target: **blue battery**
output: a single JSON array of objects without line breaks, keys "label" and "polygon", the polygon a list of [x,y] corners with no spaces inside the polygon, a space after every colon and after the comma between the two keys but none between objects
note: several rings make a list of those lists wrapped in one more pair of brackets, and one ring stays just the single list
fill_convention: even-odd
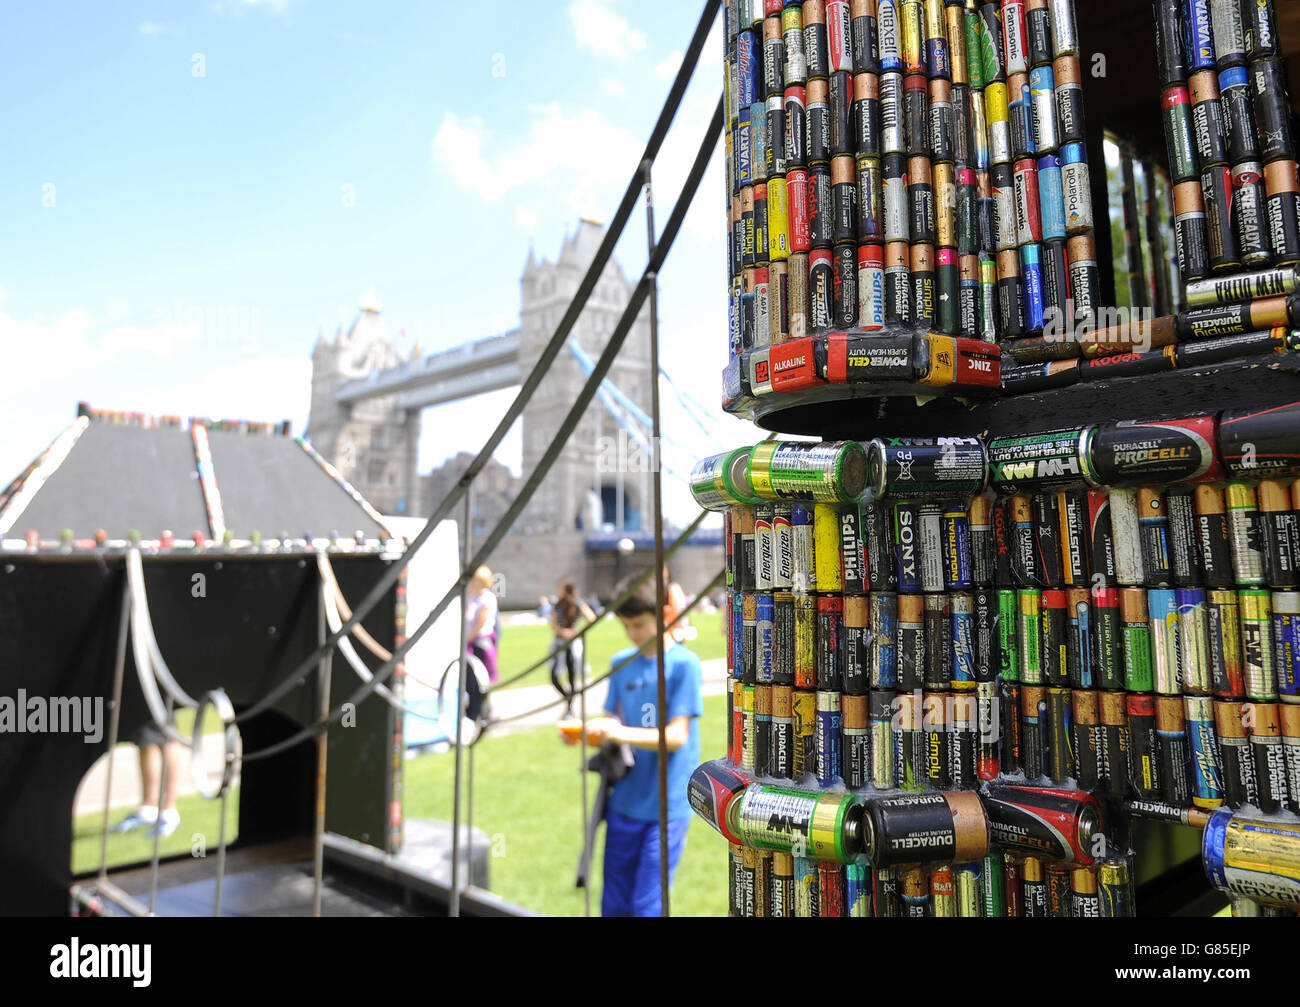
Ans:
[{"label": "blue battery", "polygon": [[1030,85],[1030,112],[1031,134],[1036,147],[1044,152],[1057,149],[1059,143],[1056,116],[1057,116],[1054,73],[1051,64],[1031,69],[1029,73]]},{"label": "blue battery", "polygon": [[771,592],[758,592],[756,598],[756,606],[757,610],[755,648],[756,672],[755,679],[757,684],[772,684],[774,680],[774,651],[773,642],[774,600]]},{"label": "blue battery", "polygon": [[1273,650],[1278,692],[1284,701],[1296,702],[1300,697],[1300,592],[1273,592]]},{"label": "blue battery", "polygon": [[737,148],[738,176],[741,186],[752,184],[753,180],[753,131],[751,106],[746,105],[740,109],[737,131]]},{"label": "blue battery", "polygon": [[1044,300],[1041,258],[1041,247],[1036,243],[1020,246],[1019,253],[1021,272],[1021,284],[1023,292],[1023,302],[1026,330],[1032,332],[1042,330],[1044,321]]},{"label": "blue battery", "polygon": [[[1280,905],[1300,906],[1300,885],[1294,851],[1300,843],[1300,826],[1293,822],[1243,818],[1224,808],[1212,813],[1203,833],[1202,860],[1208,880],[1220,890]],[[1229,832],[1233,834],[1229,852]]]},{"label": "blue battery", "polygon": [[841,696],[839,692],[818,691],[816,695],[817,710],[814,736],[815,750],[815,774],[820,786],[828,786],[842,775],[842,723]]},{"label": "blue battery", "polygon": [[728,296],[729,350],[732,357],[738,356],[742,352],[741,293],[738,285],[733,284]]},{"label": "blue battery", "polygon": [[881,73],[894,72],[902,72],[904,68],[901,55],[900,34],[899,0],[879,0],[877,18],[877,30],[880,70]]},{"label": "blue battery", "polygon": [[1044,240],[1065,239],[1067,235],[1062,176],[1063,158],[1058,154],[1048,154],[1038,158],[1038,179],[1041,223]]},{"label": "blue battery", "polygon": [[759,57],[760,44],[756,34],[751,28],[740,32],[737,38],[736,55],[737,72],[738,104],[742,110],[759,100]]},{"label": "blue battery", "polygon": [[1076,688],[1090,689],[1094,686],[1091,622],[1091,606],[1086,598],[1075,603],[1068,613],[1068,632],[1073,635],[1079,658],[1079,679]]},{"label": "blue battery", "polygon": [[922,591],[922,578],[920,518],[920,505],[914,501],[898,501],[894,507],[894,543],[899,585],[898,590],[905,593],[916,593]]},{"label": "blue battery", "polygon": [[1209,0],[1183,0],[1182,7],[1185,51],[1189,66],[1189,73],[1208,68],[1218,68],[1213,43]]},{"label": "blue battery", "polygon": [[1151,650],[1155,692],[1164,695],[1174,695],[1181,692],[1182,687],[1179,645],[1178,593],[1173,589],[1150,588],[1147,592],[1148,620],[1151,630]]},{"label": "blue battery", "polygon": [[1215,888],[1226,891],[1229,889],[1225,851],[1227,827],[1232,818],[1232,811],[1220,810],[1213,813],[1204,829],[1202,843],[1202,862],[1208,879]]},{"label": "blue battery", "polygon": [[1191,783],[1194,803],[1202,807],[1215,807],[1223,802],[1222,774],[1219,763],[1218,747],[1211,700],[1204,696],[1186,696],[1184,700],[1186,728],[1192,759]]},{"label": "blue battery", "polygon": [[751,155],[752,161],[751,172],[754,182],[764,182],[768,176],[768,164],[772,162],[768,155],[772,152],[772,139],[768,133],[767,104],[761,100],[750,107],[751,133]]},{"label": "blue battery", "polygon": [[944,38],[927,38],[925,42],[927,69],[927,76],[932,79],[937,78],[950,79],[952,75],[952,66],[948,40]]},{"label": "blue battery", "polygon": [[852,863],[845,866],[847,896],[846,903],[846,914],[850,917],[872,917],[870,872],[863,864]]},{"label": "blue battery", "polygon": [[944,508],[942,516],[942,544],[945,587],[948,591],[969,589],[972,585],[970,535],[968,514],[962,501],[950,501]]},{"label": "blue battery", "polygon": [[957,683],[974,683],[976,675],[976,660],[974,636],[975,618],[973,602],[969,594],[958,593],[951,596],[950,600],[951,674],[951,682],[954,688],[958,687]]},{"label": "blue battery", "polygon": [[869,629],[871,636],[871,689],[876,690],[891,690],[896,688],[898,683],[897,639],[898,631],[897,595],[892,592],[872,591],[869,596]]}]

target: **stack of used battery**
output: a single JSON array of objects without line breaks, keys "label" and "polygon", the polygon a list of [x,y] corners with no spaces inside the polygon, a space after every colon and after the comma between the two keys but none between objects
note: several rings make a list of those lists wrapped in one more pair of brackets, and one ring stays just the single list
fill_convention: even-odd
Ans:
[{"label": "stack of used battery", "polygon": [[[803,879],[792,908],[807,910],[810,885],[826,905],[887,915],[923,905],[902,898],[905,888],[936,914],[1121,914],[1131,910],[1125,822],[1138,815],[1205,828],[1206,871],[1243,912],[1277,913],[1277,904],[1300,906],[1300,889],[1273,860],[1245,881],[1223,848],[1225,840],[1264,821],[1300,857],[1300,630],[1300,403],[1289,407],[1138,424],[1116,423],[980,441],[969,439],[763,444],[701,461],[692,480],[700,504],[728,511],[730,762],[745,786],[768,778],[732,824],[734,909],[771,907],[774,877]],[[1089,838],[1045,857],[1015,840],[1024,831],[1083,836],[1086,818]],[[716,783],[692,788],[696,809],[717,826],[722,814]],[[950,821],[987,820],[987,845]],[[953,809],[958,796],[978,788],[981,811]],[[877,827],[844,824],[855,801]],[[788,824],[795,819],[831,832],[803,835]],[[993,791],[1017,783],[1011,798]],[[783,838],[762,831],[779,822]]]},{"label": "stack of used battery", "polygon": [[[1096,303],[1097,277],[1073,0],[1007,0],[979,5],[973,0],[728,0],[726,7],[728,130],[727,189],[731,364],[724,376],[728,408],[739,399],[857,381],[915,383],[960,389],[997,388],[999,355],[989,344],[1038,332],[1057,309],[1064,325],[1071,305],[1086,317]],[[827,334],[833,331],[857,365],[837,368],[828,358]]]}]

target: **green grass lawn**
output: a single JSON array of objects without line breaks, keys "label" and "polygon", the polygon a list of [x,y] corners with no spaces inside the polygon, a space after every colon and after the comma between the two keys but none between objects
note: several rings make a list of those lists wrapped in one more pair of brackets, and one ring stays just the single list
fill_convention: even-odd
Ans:
[{"label": "green grass lawn", "polygon": [[[545,656],[553,645],[553,637],[548,625],[503,626],[499,663],[502,679],[509,678]],[[612,656],[629,645],[623,629],[617,618],[611,615],[602,620],[585,637],[589,674],[608,672]],[[697,638],[688,642],[688,646],[703,660],[726,656],[726,638],[721,613],[699,614],[691,612],[691,624],[698,632]],[[510,687],[548,684],[550,680],[549,666],[543,665]]]},{"label": "green grass lawn", "polygon": [[[474,825],[488,834],[493,848],[489,867],[490,889],[509,901],[549,915],[583,915],[583,892],[572,885],[583,840],[578,749],[563,745],[553,729],[546,728],[500,737],[488,736],[475,748]],[[725,916],[727,912],[727,844],[720,834],[694,816],[672,890],[672,914],[684,916]],[[406,763],[406,817],[452,818],[453,753],[425,755]],[[726,754],[725,696],[705,697],[701,731],[701,754],[707,760]],[[599,915],[604,828],[600,828],[593,863],[591,898],[593,915]]]}]

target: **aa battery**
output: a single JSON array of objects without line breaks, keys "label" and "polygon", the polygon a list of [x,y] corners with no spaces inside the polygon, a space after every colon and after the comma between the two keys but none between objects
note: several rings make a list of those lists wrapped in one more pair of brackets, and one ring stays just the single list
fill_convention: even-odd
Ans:
[{"label": "aa battery", "polygon": [[877,244],[865,244],[858,247],[857,256],[858,324],[864,330],[875,331],[885,327],[885,301],[883,255],[883,247]]},{"label": "aa battery", "polygon": [[1265,578],[1274,588],[1293,587],[1300,583],[1300,520],[1291,506],[1291,495],[1288,486],[1275,480],[1263,480],[1256,488]]},{"label": "aa battery", "polygon": [[927,79],[923,76],[906,76],[903,81],[902,102],[903,124],[905,139],[905,151],[909,156],[928,155],[930,146],[929,95]]},{"label": "aa battery", "polygon": [[924,598],[923,620],[926,640],[925,663],[922,681],[926,689],[943,690],[948,689],[952,676],[951,608],[948,595],[942,594],[925,594]]},{"label": "aa battery", "polygon": [[753,771],[756,776],[766,776],[772,773],[772,764],[774,708],[773,686],[761,684],[754,688],[754,750]]},{"label": "aa battery", "polygon": [[864,543],[866,568],[869,579],[869,591],[874,592],[884,592],[897,590],[896,571],[892,559],[891,532],[887,505],[878,501],[859,504],[862,527],[861,535]]},{"label": "aa battery", "polygon": [[1147,601],[1151,631],[1151,650],[1154,688],[1157,693],[1173,695],[1181,691],[1180,641],[1180,628],[1176,594],[1173,590],[1152,588],[1147,593]]},{"label": "aa battery", "polygon": [[1218,889],[1265,903],[1294,909],[1300,905],[1300,824],[1247,819],[1221,809],[1214,813],[1204,831],[1202,843],[1202,857],[1207,877]]},{"label": "aa battery", "polygon": [[988,442],[988,457],[992,483],[999,491],[1013,493],[1067,487],[1091,479],[1091,470],[1085,453],[1089,426],[1030,434],[995,438]]},{"label": "aa battery", "polygon": [[[809,261],[809,277],[810,299],[815,303],[820,292],[825,291],[824,301],[829,304],[830,278],[829,249],[834,240],[834,209],[830,168],[825,164],[811,164],[808,169],[808,206],[812,251]],[[822,280],[819,273],[819,264],[825,262],[826,279]],[[816,327],[817,323],[810,320],[810,324]]]},{"label": "aa battery", "polygon": [[1231,549],[1234,583],[1247,585],[1264,583],[1263,532],[1254,489],[1246,483],[1229,483],[1226,489],[1227,513],[1227,524]]},{"label": "aa battery", "polygon": [[922,564],[920,538],[920,506],[915,500],[899,500],[894,505],[893,539],[898,573],[899,590],[904,593],[917,592],[922,589]]},{"label": "aa battery", "polygon": [[1152,644],[1151,625],[1148,620],[1147,593],[1143,588],[1129,588],[1119,590],[1120,615],[1122,620],[1122,642],[1124,661],[1124,688],[1131,692],[1149,692],[1155,687],[1155,678],[1152,656]]},{"label": "aa battery", "polygon": [[925,754],[925,777],[927,785],[932,789],[947,790],[951,784],[950,772],[952,755],[950,750],[952,738],[947,719],[947,697],[944,693],[926,692],[923,697],[923,723]]},{"label": "aa battery", "polygon": [[1002,773],[1012,775],[1021,772],[1023,768],[1023,734],[1021,721],[1022,687],[1015,682],[1002,680],[998,684],[998,716],[1001,732],[999,747],[999,760]]},{"label": "aa battery", "polygon": [[1070,708],[1072,716],[1069,727],[1074,760],[1073,774],[1081,789],[1092,791],[1098,789],[1102,776],[1102,731],[1098,693],[1090,689],[1076,689],[1070,695]]},{"label": "aa battery", "polygon": [[1187,65],[1183,50],[1183,33],[1178,0],[1155,0],[1154,5],[1156,40],[1157,71],[1160,84],[1165,86],[1187,78]]},{"label": "aa battery", "polygon": [[[788,204],[790,244],[791,253],[789,257],[792,307],[791,311],[792,319],[797,306],[801,314],[806,308],[807,261],[806,254],[811,248],[811,223],[809,215],[809,184],[807,171],[802,168],[791,167],[786,173],[786,184]],[[804,253],[805,257],[801,260],[796,258],[796,253]],[[803,290],[802,296],[798,295],[797,290]]]},{"label": "aa battery", "polygon": [[816,640],[817,646],[816,674],[818,690],[843,690],[844,666],[843,610],[844,598],[839,595],[819,595],[816,600],[817,612]]},{"label": "aa battery", "polygon": [[1129,762],[1131,741],[1125,693],[1104,690],[1099,696],[1100,732],[1100,783],[1106,793],[1121,797],[1129,793]]},{"label": "aa battery", "polygon": [[1194,490],[1191,486],[1182,485],[1169,488],[1163,497],[1168,521],[1170,552],[1170,563],[1174,584],[1181,586],[1196,586],[1202,584],[1203,578],[1194,506]]},{"label": "aa battery", "polygon": [[1179,806],[1188,805],[1191,796],[1189,776],[1191,761],[1182,697],[1159,695],[1154,698],[1156,729],[1160,762],[1160,775],[1163,798],[1170,803]]},{"label": "aa battery", "polygon": [[1218,753],[1222,771],[1221,778],[1223,800],[1229,806],[1234,808],[1256,803],[1258,797],[1253,754],[1250,747],[1244,722],[1245,712],[1243,703],[1215,700],[1213,704],[1214,723],[1218,746]]},{"label": "aa battery", "polygon": [[1300,814],[1300,707],[1292,703],[1284,703],[1280,708],[1283,748],[1287,779],[1287,805],[1292,814]]},{"label": "aa battery", "polygon": [[869,714],[871,737],[870,745],[871,763],[871,783],[875,788],[885,790],[895,787],[895,761],[894,712],[895,696],[891,690],[873,690],[869,696]]},{"label": "aa battery", "polygon": [[820,889],[819,874],[816,860],[795,855],[792,859],[793,865],[793,893],[794,917],[801,918],[816,918],[820,916]]},{"label": "aa battery", "polygon": [[907,120],[904,93],[904,77],[898,72],[885,72],[880,75],[879,83],[880,89],[881,141],[881,150],[886,155],[906,155],[908,148]]},{"label": "aa battery", "polygon": [[1273,619],[1273,652],[1277,687],[1281,699],[1288,703],[1300,702],[1300,592],[1290,591],[1277,591],[1272,595]]},{"label": "aa battery", "polygon": [[1060,500],[1057,493],[1039,493],[1032,496],[1032,531],[1033,541],[1031,577],[1033,584],[1045,587],[1061,587],[1064,583],[1063,556],[1062,552]]},{"label": "aa battery", "polygon": [[1046,914],[1047,918],[1069,918],[1071,914],[1072,899],[1071,880],[1072,872],[1066,865],[1049,862],[1045,866]]},{"label": "aa battery", "polygon": [[977,693],[975,698],[978,733],[975,768],[976,774],[980,780],[997,779],[1000,770],[998,748],[1000,729],[1000,700],[998,694],[998,684],[994,681],[982,681],[977,684]]},{"label": "aa battery", "polygon": [[845,917],[865,918],[872,916],[870,881],[870,870],[862,864],[849,864],[844,867],[846,899]]},{"label": "aa battery", "polygon": [[1277,689],[1273,649],[1272,605],[1268,590],[1247,588],[1238,591],[1245,695],[1254,702],[1277,700]]},{"label": "aa battery", "polygon": [[[831,165],[831,238],[835,243],[856,242],[858,237],[858,189],[857,166],[853,155],[835,155]],[[851,258],[856,268],[856,250]],[[841,327],[851,327],[852,322]],[[856,309],[856,295],[853,303]]]},{"label": "aa battery", "polygon": [[949,639],[950,644],[949,677],[948,685],[955,691],[968,691],[974,689],[976,680],[977,658],[975,631],[976,618],[974,601],[969,593],[958,591],[949,595],[950,626]]},{"label": "aa battery", "polygon": [[888,242],[885,247],[885,281],[886,323],[911,324],[913,320],[912,297],[910,269],[910,249],[906,241]]},{"label": "aa battery", "polygon": [[1300,178],[1295,160],[1285,159],[1266,164],[1264,172],[1269,239],[1272,248],[1274,261],[1279,264],[1288,264],[1300,261]]},{"label": "aa battery", "polygon": [[[879,72],[877,4],[871,0],[852,0],[849,4],[853,63],[858,71]],[[828,27],[831,22],[828,13]]]},{"label": "aa battery", "polygon": [[923,592],[941,592],[944,588],[944,570],[945,566],[943,548],[943,507],[936,502],[927,500],[922,503],[919,509],[918,516],[920,567],[920,585]]},{"label": "aa battery", "polygon": [[1168,517],[1162,493],[1156,489],[1144,487],[1137,491],[1138,518],[1144,576],[1146,585],[1154,587],[1172,584],[1172,564]]},{"label": "aa battery", "polygon": [[924,682],[927,664],[927,644],[925,620],[925,605],[923,596],[912,594],[898,596],[897,648],[898,672],[898,687],[905,692],[912,692],[921,689]]},{"label": "aa battery", "polygon": [[928,107],[927,112],[928,142],[924,151],[913,151],[917,153],[928,153],[935,163],[951,163],[954,159],[955,130],[952,97],[952,85],[945,79],[936,77],[930,79],[928,86]]},{"label": "aa battery", "polygon": [[1287,798],[1287,782],[1285,754],[1282,744],[1280,710],[1278,704],[1256,702],[1247,705],[1247,721],[1257,789],[1257,806],[1268,814],[1276,813]]},{"label": "aa battery", "polygon": [[918,791],[924,789],[927,781],[927,764],[926,737],[923,726],[923,706],[921,692],[901,693],[896,697],[895,732],[895,781],[898,788],[909,791]]},{"label": "aa battery", "polygon": [[1185,283],[1190,283],[1207,275],[1209,271],[1205,211],[1200,181],[1181,182],[1174,186],[1175,220],[1175,235],[1180,272]]},{"label": "aa battery", "polygon": [[1049,589],[1042,592],[1040,601],[1041,609],[1040,623],[1041,629],[1041,660],[1042,680],[1052,686],[1061,686],[1067,682],[1067,607],[1065,590]]},{"label": "aa battery", "polygon": [[932,181],[931,161],[923,154],[909,157],[907,176],[908,180],[907,193],[909,212],[908,218],[910,235],[914,250],[918,245],[932,246],[937,238]]},{"label": "aa battery", "polygon": [[1236,699],[1245,695],[1241,626],[1237,593],[1231,590],[1210,589],[1207,593],[1207,639],[1211,686],[1215,695],[1223,698]]},{"label": "aa battery", "polygon": [[1020,701],[1019,720],[1021,732],[1020,763],[1027,780],[1035,780],[1045,775],[1048,750],[1049,721],[1047,705],[1047,689],[1042,686],[1025,684],[1020,686]]},{"label": "aa battery", "polygon": [[[857,215],[854,227],[857,238],[865,242],[879,242],[885,239],[885,222],[882,201],[882,179],[880,158],[860,154],[856,160],[856,193],[854,197]],[[847,224],[842,227],[837,216],[837,233],[848,234]],[[845,237],[837,240],[851,241],[856,239]],[[881,255],[877,246],[877,256]]]},{"label": "aa battery", "polygon": [[892,689],[899,685],[899,631],[898,614],[902,596],[891,592],[873,592],[869,597],[872,654],[871,679],[873,688]]},{"label": "aa battery", "polygon": [[1261,158],[1266,164],[1283,159],[1295,160],[1295,152],[1291,131],[1288,95],[1284,62],[1279,56],[1253,60],[1250,67],[1254,90],[1254,108],[1261,145]]},{"label": "aa battery", "polygon": [[1213,690],[1213,670],[1209,646],[1209,608],[1204,590],[1197,588],[1180,588],[1176,590],[1177,620],[1178,664],[1182,690],[1191,695],[1206,696]]},{"label": "aa battery", "polygon": [[794,692],[789,686],[779,685],[771,687],[771,720],[768,771],[772,776],[780,778],[793,778],[795,745],[793,708]]},{"label": "aa battery", "polygon": [[815,689],[817,682],[817,622],[816,599],[813,595],[796,593],[792,594],[794,609],[794,644],[793,651],[794,685],[802,689]]},{"label": "aa battery", "polygon": [[1113,486],[1109,493],[1112,540],[1115,559],[1116,578],[1120,584],[1131,585],[1144,583],[1144,574],[1139,505],[1136,491]]},{"label": "aa battery", "polygon": [[1211,700],[1205,697],[1187,696],[1184,701],[1185,727],[1190,757],[1189,781],[1191,788],[1191,799],[1196,806],[1207,808],[1217,807],[1223,803],[1223,777],[1216,740],[1214,712]]},{"label": "aa battery", "polygon": [[1123,918],[1135,915],[1132,881],[1128,862],[1118,859],[1108,859],[1097,864],[1098,914],[1104,918]]},{"label": "aa battery", "polygon": [[829,148],[831,156],[854,155],[857,151],[857,138],[855,128],[858,124],[854,121],[854,80],[851,72],[836,72],[831,74],[827,83],[827,93]]},{"label": "aa battery", "polygon": [[1159,799],[1163,792],[1163,783],[1160,770],[1159,749],[1156,732],[1155,701],[1152,696],[1130,692],[1126,699],[1126,704],[1129,735],[1129,771],[1132,790],[1140,799]]},{"label": "aa battery", "polygon": [[901,44],[900,5],[903,0],[879,0],[877,14],[878,46],[881,72],[901,72],[903,68],[901,53]]},{"label": "aa battery", "polygon": [[852,795],[811,792],[756,783],[747,787],[742,797],[729,808],[738,833],[746,846],[775,852],[792,853],[802,849],[819,861],[851,862],[861,849],[861,833],[862,807]]},{"label": "aa battery", "polygon": [[847,695],[842,698],[842,745],[841,749],[842,773],[846,786],[852,789],[858,789],[870,782],[871,767],[870,752],[870,731],[868,713],[868,698],[864,695]]},{"label": "aa battery", "polygon": [[[1024,856],[1020,864],[1021,886],[1021,915],[1026,918],[1044,918],[1048,917],[1047,889],[1043,862],[1036,856]],[[1008,864],[1012,863],[1008,857]]]},{"label": "aa battery", "polygon": [[1047,690],[1047,743],[1044,764],[1047,776],[1055,782],[1062,783],[1075,777],[1072,723],[1072,705],[1070,689],[1052,687]]}]

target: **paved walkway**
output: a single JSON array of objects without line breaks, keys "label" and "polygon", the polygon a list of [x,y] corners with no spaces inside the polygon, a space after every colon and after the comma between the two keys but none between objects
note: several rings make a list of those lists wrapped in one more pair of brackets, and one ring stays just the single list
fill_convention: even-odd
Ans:
[{"label": "paved walkway", "polygon": [[[109,803],[111,809],[132,809],[140,803],[140,772],[135,746],[122,744],[117,747]],[[493,697],[493,708],[497,718],[506,718],[555,702],[557,695],[553,687],[548,684],[504,690]],[[107,753],[97,761],[83,779],[75,805],[75,815],[102,811],[108,761]],[[560,718],[562,706],[552,705],[546,709],[514,721],[495,725],[491,730],[492,735],[504,735],[541,727],[552,727]],[[707,696],[725,694],[726,661],[720,658],[702,662],[702,693]],[[219,770],[223,756],[222,737],[218,734],[207,734],[202,741],[202,753],[211,780]],[[182,748],[178,795],[183,796],[198,792],[193,783],[190,750]],[[588,691],[587,706],[588,718],[599,715],[607,691],[603,682]]]}]

